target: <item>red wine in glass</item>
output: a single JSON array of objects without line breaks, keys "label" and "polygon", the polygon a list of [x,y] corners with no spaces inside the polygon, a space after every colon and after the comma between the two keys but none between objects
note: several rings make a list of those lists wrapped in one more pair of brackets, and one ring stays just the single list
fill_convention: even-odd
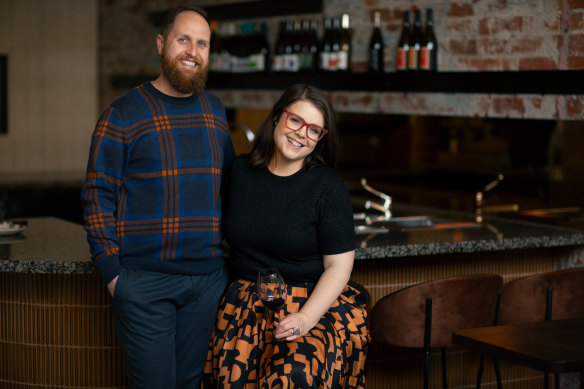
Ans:
[{"label": "red wine in glass", "polygon": [[268,307],[270,310],[274,311],[278,311],[284,306],[285,300],[282,298],[273,298],[267,297],[269,298],[263,298],[261,299],[264,305]]},{"label": "red wine in glass", "polygon": [[284,306],[287,293],[287,288],[283,278],[276,268],[266,268],[268,269],[263,269],[258,272],[257,281],[257,291],[260,298],[264,304],[266,306],[272,311],[277,312]]}]

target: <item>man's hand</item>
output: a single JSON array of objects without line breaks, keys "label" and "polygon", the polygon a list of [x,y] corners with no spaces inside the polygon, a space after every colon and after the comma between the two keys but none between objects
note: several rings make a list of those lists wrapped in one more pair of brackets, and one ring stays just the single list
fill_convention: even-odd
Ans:
[{"label": "man's hand", "polygon": [[114,297],[114,292],[117,281],[119,276],[116,276],[113,280],[108,283],[107,288],[112,298]]}]

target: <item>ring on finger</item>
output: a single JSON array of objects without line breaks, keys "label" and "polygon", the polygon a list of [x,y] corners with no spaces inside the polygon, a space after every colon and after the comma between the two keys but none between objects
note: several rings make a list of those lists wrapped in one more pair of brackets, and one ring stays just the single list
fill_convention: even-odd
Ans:
[{"label": "ring on finger", "polygon": [[300,336],[298,335],[300,335],[300,331],[299,326],[296,326],[292,331],[292,335]]}]

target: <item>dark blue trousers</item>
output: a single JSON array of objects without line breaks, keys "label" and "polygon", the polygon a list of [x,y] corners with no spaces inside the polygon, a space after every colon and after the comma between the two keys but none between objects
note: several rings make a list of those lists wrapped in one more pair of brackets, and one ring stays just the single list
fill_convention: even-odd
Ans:
[{"label": "dark blue trousers", "polygon": [[113,306],[114,318],[117,336],[124,355],[126,372],[132,388],[173,389],[199,388],[206,357],[220,299],[226,287],[228,279],[225,267],[211,274],[193,276],[169,274],[124,268],[120,274],[114,292]]}]

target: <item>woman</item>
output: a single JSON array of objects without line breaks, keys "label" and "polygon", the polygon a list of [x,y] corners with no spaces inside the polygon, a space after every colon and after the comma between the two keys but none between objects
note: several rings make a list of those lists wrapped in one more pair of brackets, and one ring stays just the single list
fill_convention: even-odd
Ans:
[{"label": "woman", "polygon": [[[351,203],[345,183],[334,169],[338,136],[333,108],[323,92],[309,85],[294,85],[285,91],[259,129],[250,154],[237,157],[227,174],[225,191],[224,232],[231,249],[228,265],[235,279],[228,288],[221,303],[207,361],[203,387],[238,388],[364,388],[366,351],[370,338],[367,331],[365,297],[348,284],[354,260],[355,237]],[[256,291],[256,277],[258,270],[275,266],[287,281],[288,293],[285,306],[273,315],[261,301]]]}]

